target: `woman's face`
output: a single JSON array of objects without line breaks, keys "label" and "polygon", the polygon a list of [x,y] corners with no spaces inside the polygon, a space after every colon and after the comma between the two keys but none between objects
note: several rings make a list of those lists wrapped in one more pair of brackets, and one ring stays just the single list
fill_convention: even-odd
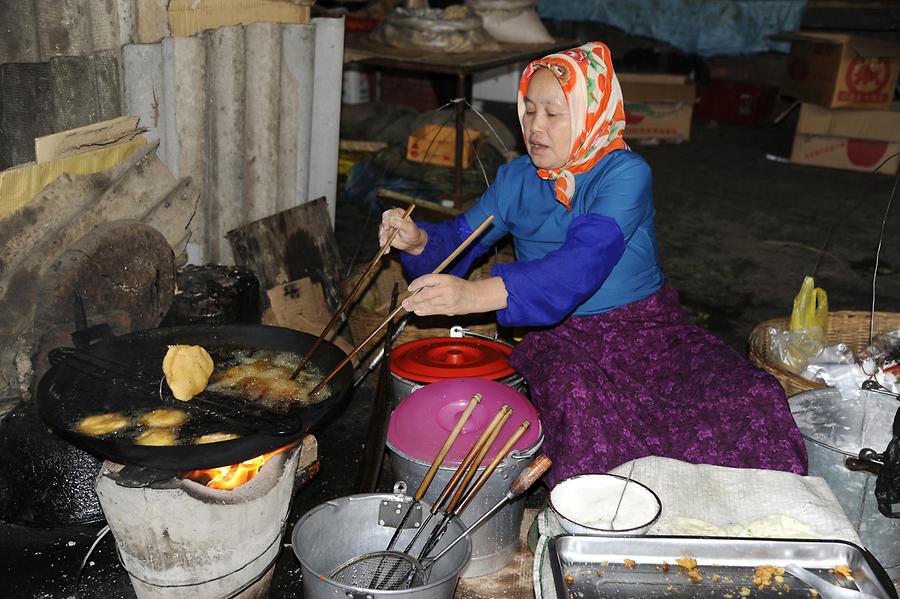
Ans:
[{"label": "woman's face", "polygon": [[525,98],[525,113],[523,117],[523,128],[528,153],[536,167],[549,170],[561,167],[568,161],[571,148],[571,121],[569,109],[564,93],[556,77],[546,69],[540,67],[530,80]]}]

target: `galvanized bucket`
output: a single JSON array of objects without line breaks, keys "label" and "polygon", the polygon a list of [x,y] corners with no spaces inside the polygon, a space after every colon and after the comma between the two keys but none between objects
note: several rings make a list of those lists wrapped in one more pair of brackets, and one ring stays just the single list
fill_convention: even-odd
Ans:
[{"label": "galvanized bucket", "polygon": [[891,427],[900,404],[895,397],[871,391],[861,391],[859,398],[845,400],[837,389],[828,388],[803,392],[789,398],[792,414],[803,435],[809,458],[809,475],[825,479],[866,548],[875,556],[893,580],[900,578],[900,520],[885,517],[878,510],[874,490],[878,466],[877,455],[884,451],[892,438]]},{"label": "galvanized bucket", "polygon": [[[523,496],[504,507],[476,529],[471,535],[472,555],[468,565],[462,573],[465,578],[480,576],[500,570],[511,562],[515,554],[524,512],[525,500]],[[460,518],[464,526],[468,526],[489,510],[508,492],[511,483],[530,463],[543,443],[543,434],[535,443],[523,451],[513,451],[497,468]],[[430,463],[425,463],[399,451],[388,442],[388,448],[391,452],[394,481],[404,481],[411,485],[418,485],[430,467]],[[436,499],[454,474],[457,466],[440,466],[424,498],[430,503]],[[476,477],[486,470],[483,466],[477,470]]]},{"label": "galvanized bucket", "polygon": [[[371,551],[385,550],[403,515],[412,502],[411,498],[401,493],[388,494],[361,494],[339,498],[320,505],[306,513],[295,525],[292,535],[293,550],[301,565],[303,578],[303,598],[311,599],[452,599],[461,572],[471,557],[471,540],[466,537],[434,564],[426,584],[406,590],[373,590],[342,584],[328,577],[334,569],[348,560]],[[403,550],[415,533],[417,525],[422,523],[421,514],[427,513],[431,505],[421,501],[422,510],[416,510],[407,520],[395,546],[396,550]],[[463,527],[458,519],[454,519],[432,555],[435,555],[463,532]],[[433,518],[424,532],[425,537],[440,519]]]}]

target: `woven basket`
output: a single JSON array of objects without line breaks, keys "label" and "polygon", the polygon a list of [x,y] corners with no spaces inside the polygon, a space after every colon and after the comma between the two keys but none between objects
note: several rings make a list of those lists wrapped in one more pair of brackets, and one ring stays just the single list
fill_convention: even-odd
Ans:
[{"label": "woven basket", "polygon": [[[388,316],[392,289],[397,282],[400,294],[406,291],[410,280],[404,274],[397,255],[393,253],[383,259],[365,286],[358,293],[357,299],[348,309],[348,324],[355,343],[363,342]],[[418,339],[448,336],[452,326],[458,325],[477,333],[492,336],[497,335],[497,324],[493,313],[457,316],[434,316],[422,317],[413,315],[400,335],[394,343],[394,347]],[[474,280],[490,277],[490,270],[494,264],[511,262],[515,259],[511,247],[505,246],[480,261],[467,279]],[[386,331],[384,329],[360,350],[360,360],[363,364],[374,350],[383,343]],[[351,291],[368,264],[363,264],[353,270],[345,282],[342,290],[345,297]]]},{"label": "woven basket", "polygon": [[[769,328],[773,327],[777,330],[788,330],[791,318],[777,318],[761,322],[752,332],[749,338],[748,351],[750,359],[757,365],[773,375],[777,378],[789,396],[805,391],[826,388],[824,384],[806,379],[783,368],[770,352]],[[845,343],[856,355],[867,347],[869,341],[870,313],[862,311],[837,311],[828,313],[828,327],[826,337],[828,344]],[[900,313],[884,312],[874,312],[875,334],[884,333],[900,329]]]}]

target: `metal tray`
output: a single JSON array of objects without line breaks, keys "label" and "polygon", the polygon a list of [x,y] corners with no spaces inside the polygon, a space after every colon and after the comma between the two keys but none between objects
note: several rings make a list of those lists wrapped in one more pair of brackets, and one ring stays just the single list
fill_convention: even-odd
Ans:
[{"label": "metal tray", "polygon": [[[846,541],[773,540],[767,539],[650,536],[617,538],[575,535],[560,535],[550,540],[549,557],[558,599],[627,598],[729,598],[738,599],[812,597],[809,586],[788,574],[783,574],[783,582],[757,587],[753,582],[756,568],[765,565],[782,567],[791,562],[802,566],[835,583],[865,591],[883,599],[898,599],[897,593],[883,568],[868,551]],[[698,580],[691,580],[686,570],[675,565],[678,558],[693,558],[697,563]],[[828,570],[841,565],[850,566],[855,581],[849,581]]]}]

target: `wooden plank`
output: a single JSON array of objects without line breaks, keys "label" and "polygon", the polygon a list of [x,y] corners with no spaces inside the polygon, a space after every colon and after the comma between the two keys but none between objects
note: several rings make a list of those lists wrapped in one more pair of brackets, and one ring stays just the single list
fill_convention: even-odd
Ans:
[{"label": "wooden plank", "polygon": [[307,277],[322,286],[328,307],[335,312],[343,302],[339,292],[339,256],[325,197],[320,198],[236,228],[225,233],[234,254],[235,262],[252,270],[259,279],[262,288],[269,289]]},{"label": "wooden plank", "polygon": [[389,201],[404,208],[410,204],[413,204],[422,211],[434,213],[444,218],[458,216],[462,211],[452,207],[444,206],[440,204],[383,188],[378,188],[377,193],[378,197]]},{"label": "wooden plank", "polygon": [[139,126],[139,117],[124,116],[41,137],[35,139],[36,164],[43,164],[58,159],[79,154],[104,147],[131,140],[148,129]]}]

